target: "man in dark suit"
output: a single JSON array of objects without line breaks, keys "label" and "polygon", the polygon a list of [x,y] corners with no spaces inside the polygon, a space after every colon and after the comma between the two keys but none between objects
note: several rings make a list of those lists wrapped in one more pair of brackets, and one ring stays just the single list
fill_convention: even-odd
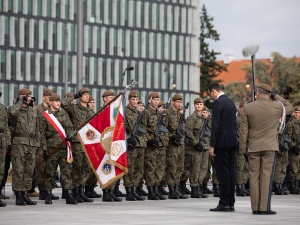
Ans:
[{"label": "man in dark suit", "polygon": [[212,124],[210,146],[209,152],[212,157],[214,157],[216,173],[219,182],[220,190],[220,198],[218,206],[215,208],[209,210],[212,211],[222,211],[227,212],[236,210],[234,208],[235,199],[234,195],[235,187],[235,173],[234,169],[235,157],[235,152],[238,145],[236,129],[236,113],[237,109],[233,101],[226,96],[223,92],[222,89],[218,83],[211,83],[208,88],[208,92],[214,101],[212,108]]}]

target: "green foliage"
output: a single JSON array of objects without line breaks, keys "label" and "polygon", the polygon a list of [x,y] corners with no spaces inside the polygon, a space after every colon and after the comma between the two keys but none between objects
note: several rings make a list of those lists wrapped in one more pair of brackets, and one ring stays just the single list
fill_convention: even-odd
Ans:
[{"label": "green foliage", "polygon": [[225,94],[237,104],[242,100],[247,102],[251,100],[250,96],[251,96],[250,88],[247,88],[245,82],[235,82],[225,86],[224,91]]},{"label": "green foliage", "polygon": [[200,68],[201,76],[200,83],[201,81],[200,88],[201,86],[200,94],[203,95],[203,93],[207,91],[209,84],[213,82],[218,82],[222,81],[215,78],[223,71],[227,71],[226,66],[220,64],[216,62],[217,55],[222,54],[210,49],[208,41],[209,40],[217,41],[220,40],[218,32],[214,28],[213,23],[213,17],[211,17],[207,14],[207,10],[204,4],[200,14],[200,23],[201,21],[200,30],[200,61],[201,63]]}]

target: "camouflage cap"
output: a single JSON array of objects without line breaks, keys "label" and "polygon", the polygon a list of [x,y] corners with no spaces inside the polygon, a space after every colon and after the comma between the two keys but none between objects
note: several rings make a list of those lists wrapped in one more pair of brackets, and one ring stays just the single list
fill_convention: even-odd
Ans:
[{"label": "camouflage cap", "polygon": [[28,95],[26,94],[31,95],[32,94],[32,90],[31,92],[30,90],[26,88],[23,88],[18,91],[18,95]]},{"label": "camouflage cap", "polygon": [[43,92],[43,96],[51,96],[53,92],[52,91],[51,89],[44,89]]},{"label": "camouflage cap", "polygon": [[83,87],[79,89],[78,92],[89,93],[89,92],[88,88],[85,88]]},{"label": "camouflage cap", "polygon": [[110,90],[108,90],[104,91],[104,93],[102,95],[102,97],[112,96],[116,96],[115,95],[114,91]]},{"label": "camouflage cap", "polygon": [[59,95],[55,93],[54,93],[49,97],[49,101],[60,101],[60,95]]},{"label": "camouflage cap", "polygon": [[165,101],[161,101],[158,103],[158,107],[165,106],[166,104],[166,102]]},{"label": "camouflage cap", "polygon": [[149,95],[148,99],[150,99],[152,96],[152,99],[157,98],[159,98],[159,93],[157,92],[151,92]]},{"label": "camouflage cap", "polygon": [[272,89],[270,85],[262,83],[263,84],[258,84],[257,87],[262,89],[268,92],[272,92]]},{"label": "camouflage cap", "polygon": [[74,95],[74,93],[72,92],[67,92],[64,97],[69,97]]},{"label": "camouflage cap", "polygon": [[300,106],[295,106],[294,109],[294,111],[300,111]]},{"label": "camouflage cap", "polygon": [[194,104],[201,103],[203,103],[203,99],[199,97],[194,100]]},{"label": "camouflage cap", "polygon": [[240,101],[239,105],[239,109],[240,108],[244,107],[245,103],[244,101]]},{"label": "camouflage cap", "polygon": [[173,101],[182,100],[182,95],[178,94],[174,94],[172,98]]},{"label": "camouflage cap", "polygon": [[133,90],[129,92],[131,93],[128,94],[128,99],[132,98],[132,97],[136,98],[139,97],[138,92],[137,90]]}]

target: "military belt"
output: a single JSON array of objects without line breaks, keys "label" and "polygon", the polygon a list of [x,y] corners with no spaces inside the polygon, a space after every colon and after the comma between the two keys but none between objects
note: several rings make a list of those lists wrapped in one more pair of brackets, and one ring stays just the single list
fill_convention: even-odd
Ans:
[{"label": "military belt", "polygon": [[35,138],[35,134],[29,133],[31,134],[25,133],[16,133],[15,132],[14,137],[26,137]]}]

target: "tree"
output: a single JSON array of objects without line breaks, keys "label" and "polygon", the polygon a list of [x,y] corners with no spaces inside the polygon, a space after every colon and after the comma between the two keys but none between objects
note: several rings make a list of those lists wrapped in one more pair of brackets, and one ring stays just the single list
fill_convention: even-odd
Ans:
[{"label": "tree", "polygon": [[213,17],[211,17],[207,14],[207,10],[204,4],[200,13],[200,23],[201,21],[200,30],[200,71],[201,75],[200,82],[200,93],[203,97],[203,93],[207,91],[209,84],[213,82],[218,82],[222,81],[215,78],[223,71],[227,71],[226,66],[218,63],[217,64],[216,59],[217,55],[222,54],[213,50],[210,50],[208,40],[216,41],[220,40],[218,32],[214,28],[213,23]]}]

